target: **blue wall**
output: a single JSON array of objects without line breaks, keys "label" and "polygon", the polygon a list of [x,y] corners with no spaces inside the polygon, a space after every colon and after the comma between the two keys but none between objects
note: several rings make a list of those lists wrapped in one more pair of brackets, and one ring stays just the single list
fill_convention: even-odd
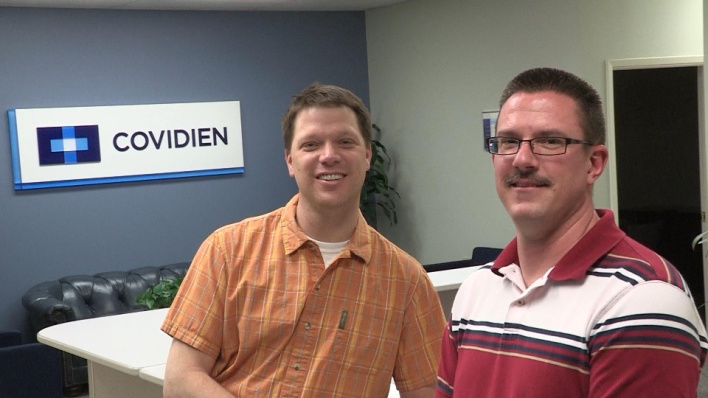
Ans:
[{"label": "blue wall", "polygon": [[[219,226],[280,207],[297,191],[284,163],[280,120],[292,96],[313,81],[342,85],[351,89],[369,103],[364,12],[181,12],[31,9],[0,8],[0,217],[0,327],[29,331],[21,296],[32,284],[74,274],[89,274],[190,260],[204,237]],[[13,188],[7,116],[7,109],[24,108],[214,101],[239,100],[241,104],[245,171],[243,175],[35,190],[15,192]]]}]

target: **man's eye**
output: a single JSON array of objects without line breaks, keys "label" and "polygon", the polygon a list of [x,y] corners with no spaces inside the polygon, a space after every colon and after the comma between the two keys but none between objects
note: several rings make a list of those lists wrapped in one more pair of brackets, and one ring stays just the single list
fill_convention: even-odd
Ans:
[{"label": "man's eye", "polygon": [[313,142],[307,142],[301,145],[303,146],[300,146],[304,149],[313,149],[317,147],[317,144]]},{"label": "man's eye", "polygon": [[553,146],[551,147],[559,146],[563,145],[564,141],[563,139],[555,137],[547,137],[545,138],[541,138],[537,140],[537,143],[541,145],[548,146]]}]

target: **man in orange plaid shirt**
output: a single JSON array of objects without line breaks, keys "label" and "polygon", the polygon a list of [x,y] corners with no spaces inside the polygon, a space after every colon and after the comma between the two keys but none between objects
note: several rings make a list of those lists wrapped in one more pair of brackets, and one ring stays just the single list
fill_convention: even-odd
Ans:
[{"label": "man in orange plaid shirt", "polygon": [[296,181],[300,191],[281,209],[217,229],[200,247],[161,328],[173,338],[164,381],[164,397],[387,397],[393,377],[402,397],[433,397],[441,337],[446,321],[436,292],[421,264],[367,225],[359,209],[360,192],[371,160],[371,123],[369,113],[360,99],[348,90],[334,86],[313,84],[294,97],[283,120],[285,159],[290,174]]}]

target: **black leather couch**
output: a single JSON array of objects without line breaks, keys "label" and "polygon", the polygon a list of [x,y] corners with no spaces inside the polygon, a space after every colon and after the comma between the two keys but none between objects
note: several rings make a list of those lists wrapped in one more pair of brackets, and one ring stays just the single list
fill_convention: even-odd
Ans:
[{"label": "black leather couch", "polygon": [[[104,272],[93,275],[76,275],[39,283],[28,290],[22,297],[23,306],[27,309],[32,330],[35,334],[44,328],[61,323],[84,319],[147,310],[136,303],[136,298],[149,287],[169,278],[180,278],[184,277],[190,265],[189,261],[156,267],[143,267],[125,271]],[[88,388],[87,360],[62,352],[61,365],[64,395],[71,396],[85,394]]]}]

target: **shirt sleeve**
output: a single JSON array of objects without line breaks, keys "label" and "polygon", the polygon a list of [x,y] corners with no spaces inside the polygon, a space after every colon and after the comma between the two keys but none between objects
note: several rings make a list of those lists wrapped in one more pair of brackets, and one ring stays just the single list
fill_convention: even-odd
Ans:
[{"label": "shirt sleeve", "polygon": [[162,325],[162,330],[173,337],[214,358],[218,356],[221,346],[224,320],[223,316],[225,301],[226,277],[225,273],[226,263],[225,258],[219,244],[220,240],[218,233],[214,233],[204,241],[198,250]]},{"label": "shirt sleeve", "polygon": [[457,361],[457,346],[452,331],[452,321],[450,321],[447,327],[442,334],[441,349],[441,357],[439,365],[435,397],[438,398],[445,398],[452,397]]},{"label": "shirt sleeve", "polygon": [[438,294],[421,265],[418,279],[409,304],[406,308],[404,318],[404,324],[394,371],[394,377],[397,388],[401,391],[409,391],[434,385],[437,376],[437,368],[440,356],[440,348],[441,332],[445,327],[446,322]]},{"label": "shirt sleeve", "polygon": [[590,351],[590,381],[589,398],[626,396],[647,397],[695,397],[700,376],[700,369],[706,358],[706,333],[703,323],[689,295],[675,286],[661,281],[650,281],[635,285],[613,303],[595,324],[591,332],[588,347]]}]

